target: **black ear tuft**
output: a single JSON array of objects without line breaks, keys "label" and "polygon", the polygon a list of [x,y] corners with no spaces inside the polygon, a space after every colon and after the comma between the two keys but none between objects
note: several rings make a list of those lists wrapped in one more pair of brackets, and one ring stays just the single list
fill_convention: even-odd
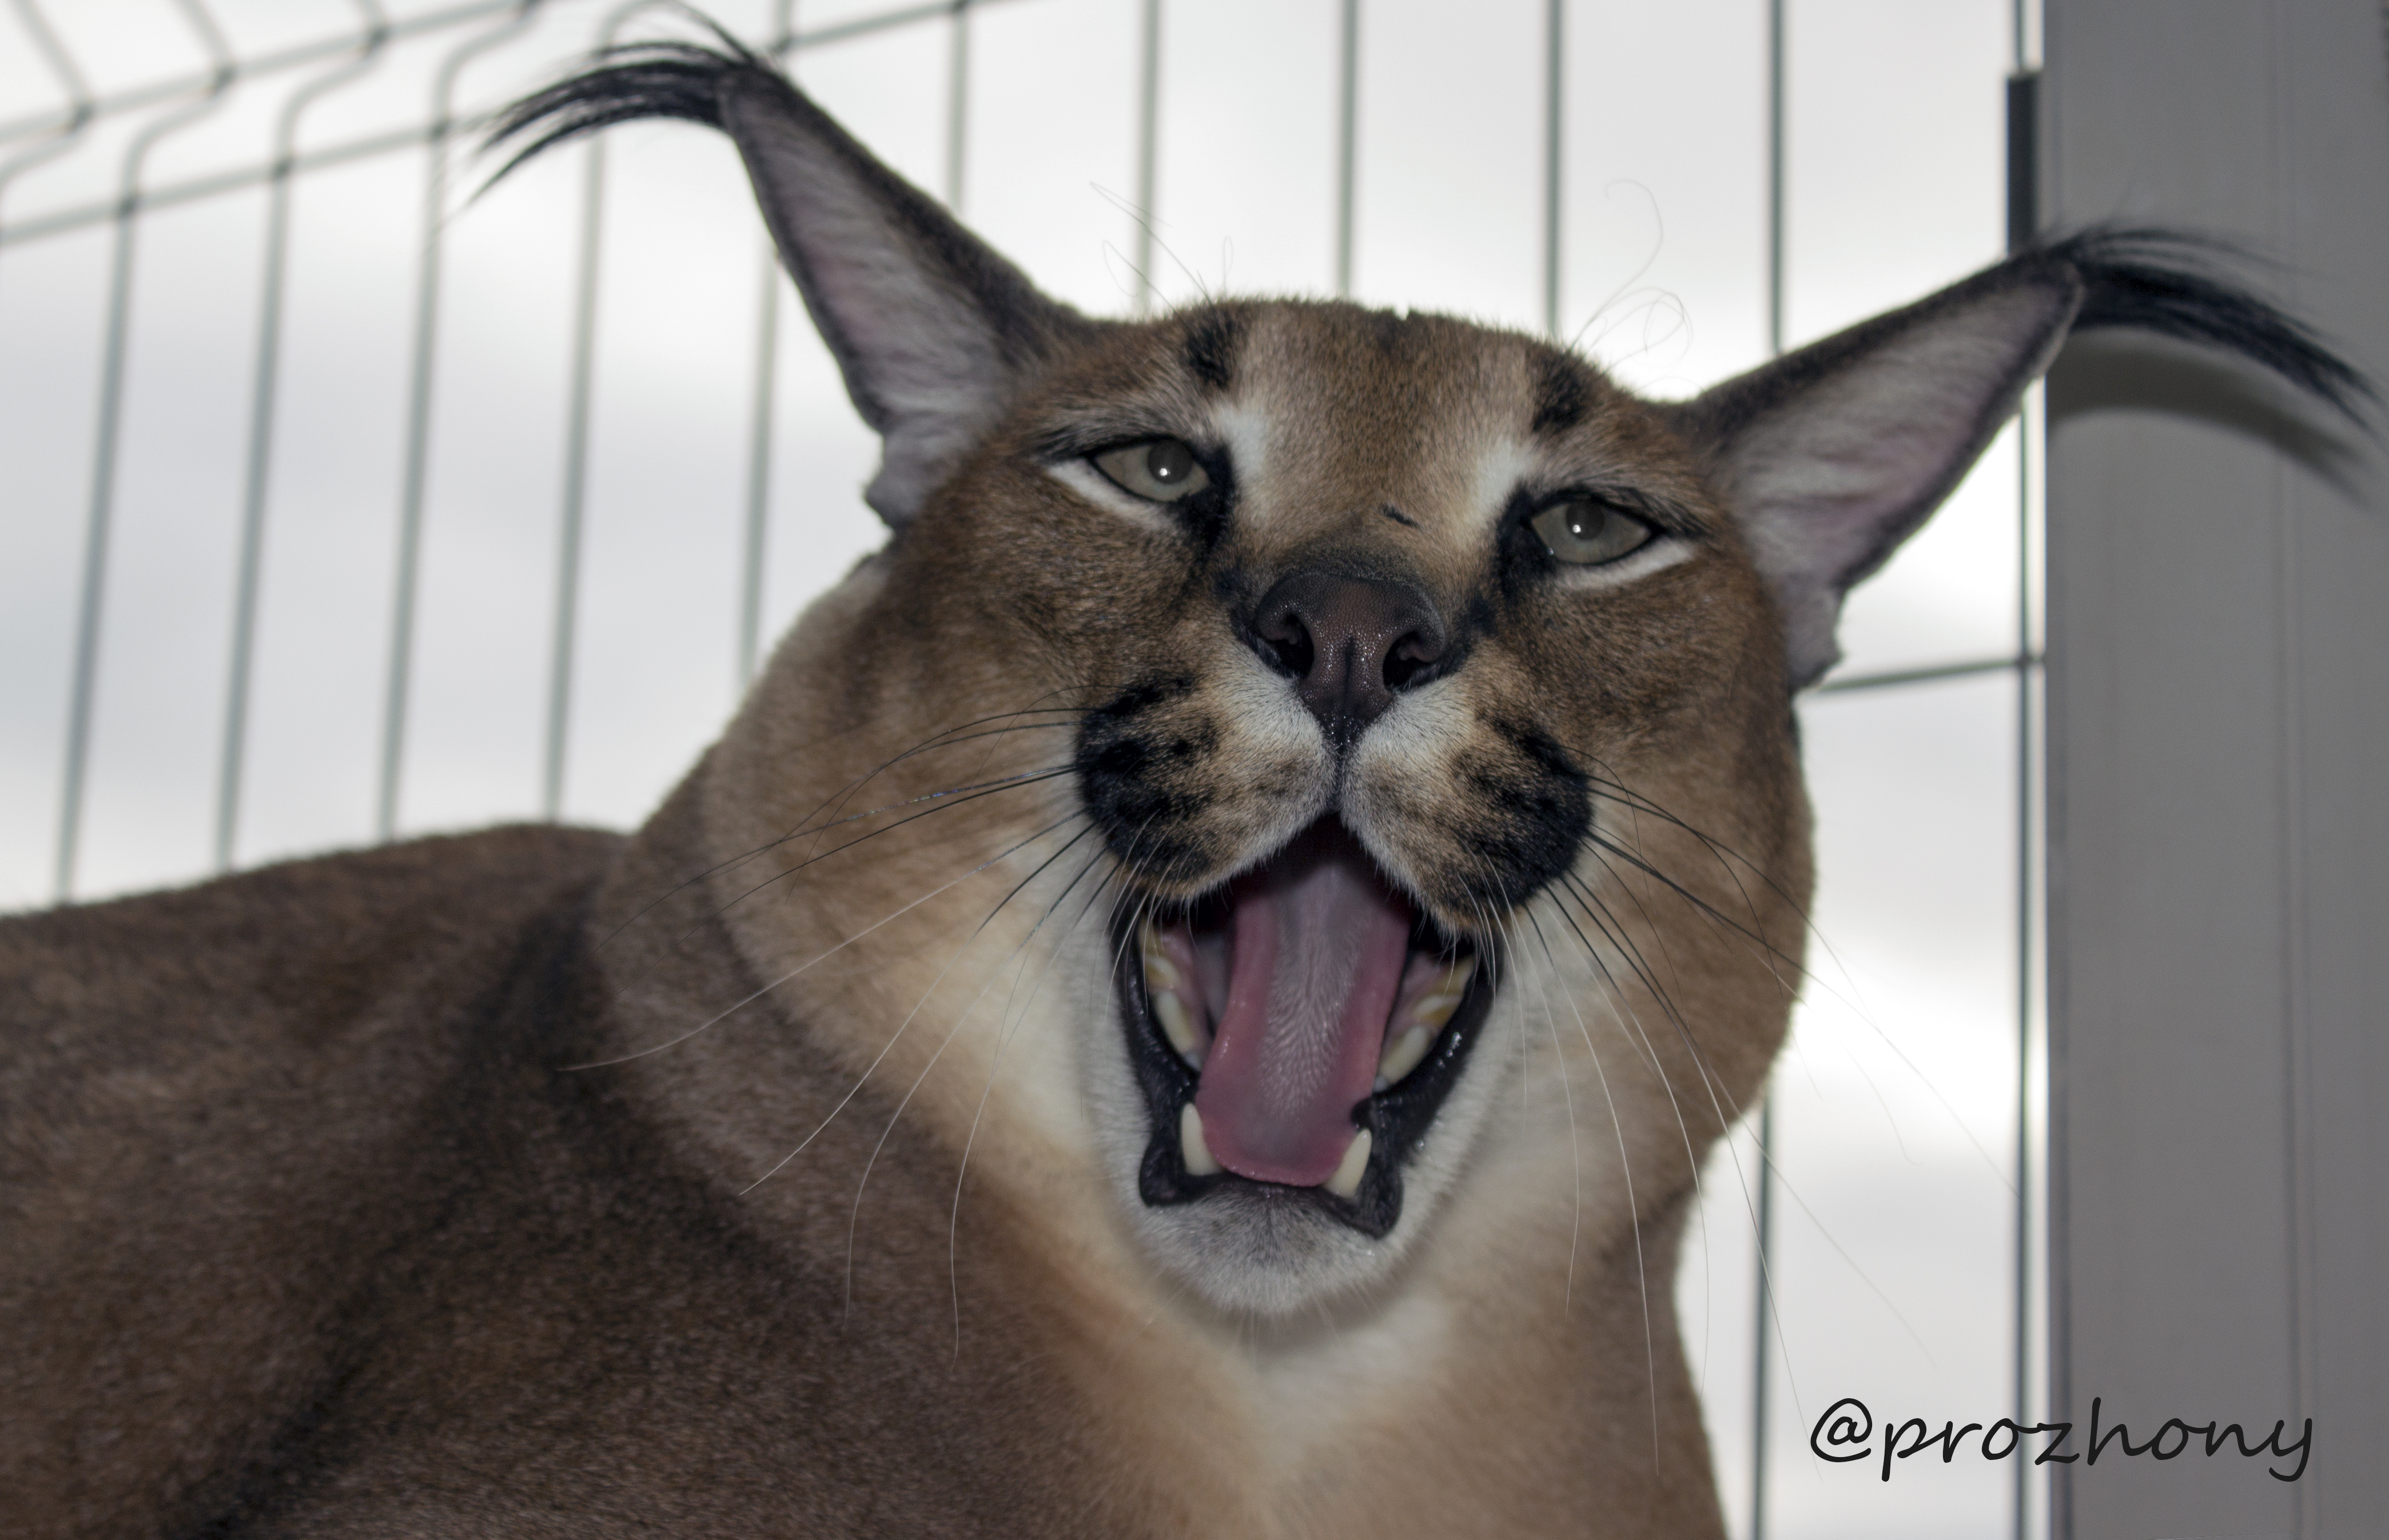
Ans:
[{"label": "black ear tuft", "polygon": [[747,74],[776,82],[779,77],[769,62],[718,29],[722,51],[684,43],[651,42],[620,45],[597,54],[597,67],[576,73],[511,105],[491,126],[484,144],[493,149],[533,134],[490,179],[492,184],[547,149],[618,123],[651,118],[679,119],[722,129],[722,85],[731,76]]},{"label": "black ear tuft", "polygon": [[2225,242],[2155,228],[2095,227],[2041,245],[2037,253],[2072,268],[2085,286],[2084,299],[2070,329],[2132,328],[2166,336],[2242,356],[2333,408],[2361,427],[2364,407],[2380,405],[2378,390],[2363,374],[2327,347],[2307,325],[2228,276],[2223,261],[2247,264],[2249,254]]},{"label": "black ear tuft", "polygon": [[858,414],[882,438],[883,460],[864,496],[892,527],[902,527],[946,484],[989,433],[1022,385],[1100,325],[1049,299],[937,203],[872,157],[764,57],[715,29],[719,47],[659,41],[607,50],[590,67],[518,102],[496,121],[489,144],[522,143],[499,176],[547,148],[617,123],[645,118],[681,119],[719,129],[736,144],[780,255],[838,365]]},{"label": "black ear tuft", "polygon": [[1844,592],[1880,566],[1950,491],[2072,332],[2127,326],[2183,339],[2250,360],[2365,426],[2364,408],[2380,402],[2374,386],[2304,325],[2229,274],[2227,260],[2247,260],[2226,243],[2151,229],[2096,227],[2035,246],[1941,292],[1796,350],[1663,412],[1706,460],[1783,617],[1789,681],[1795,690],[1816,681],[1839,656],[1833,633]]}]

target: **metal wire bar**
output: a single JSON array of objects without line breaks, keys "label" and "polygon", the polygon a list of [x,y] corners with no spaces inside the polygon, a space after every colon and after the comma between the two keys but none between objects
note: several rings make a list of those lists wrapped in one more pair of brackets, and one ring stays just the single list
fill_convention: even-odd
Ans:
[{"label": "metal wire bar", "polygon": [[232,863],[244,764],[274,428],[277,407],[278,370],[292,195],[290,165],[300,117],[311,104],[364,76],[378,62],[389,35],[377,0],[351,0],[369,23],[355,58],[299,86],[287,100],[277,121],[275,169],[272,181],[242,505],[241,529],[217,793],[212,855],[214,870],[223,873]]},{"label": "metal wire bar", "polygon": [[455,125],[454,100],[456,83],[466,63],[525,32],[543,0],[517,0],[516,14],[505,21],[454,46],[443,59],[436,76],[428,126],[422,245],[418,266],[396,564],[393,583],[390,637],[376,802],[376,838],[386,842],[394,836],[397,821],[411,680],[428,458],[434,359],[446,225],[448,142]]},{"label": "metal wire bar", "polygon": [[12,0],[21,22],[69,97],[69,115],[58,128],[42,141],[0,163],[0,200],[4,200],[10,183],[23,172],[70,151],[79,144],[96,113],[89,88],[71,55],[66,50],[34,0]]},{"label": "metal wire bar", "polygon": [[[954,7],[954,0],[927,0],[829,25],[783,43],[780,50],[821,46],[948,16]],[[92,118],[104,119],[211,89],[217,71],[212,67],[91,98]],[[342,33],[233,61],[236,79],[242,82],[298,68],[347,52],[358,46],[358,35]],[[518,6],[522,0],[472,0],[468,3],[390,22],[388,32],[392,43],[442,31]],[[0,144],[21,137],[61,132],[71,121],[78,108],[71,102],[66,109],[49,109],[0,121]],[[976,6],[1003,3],[1000,0],[969,0]]]},{"label": "metal wire bar", "polygon": [[[226,46],[220,55],[211,46],[211,67],[93,98],[93,117],[102,119],[218,88],[214,83],[225,65],[233,70],[233,80],[244,82],[346,54],[358,48],[365,30],[346,32],[246,58],[235,57]],[[388,23],[388,38],[393,42],[447,28],[508,8],[519,0],[474,0],[466,4]],[[54,109],[0,121],[0,142],[57,130],[74,114],[72,106],[63,111]]]},{"label": "metal wire bar", "polygon": [[760,643],[761,607],[775,393],[780,274],[775,251],[767,246],[762,261],[746,494],[746,515],[740,573],[739,629],[737,633],[735,683],[741,694],[753,679]]},{"label": "metal wire bar", "polygon": [[2042,662],[2038,655],[2027,653],[2020,655],[2004,655],[1904,669],[1884,671],[1829,680],[1814,687],[1812,694],[1826,694],[1935,681],[2036,666]]},{"label": "metal wire bar", "polygon": [[[1752,1427],[1750,1540],[1763,1540],[1766,1535],[1770,1356],[1773,1344],[1772,1262],[1774,1139],[1773,1092],[1771,1080],[1762,1099],[1758,1130]],[[1769,355],[1780,356],[1783,350],[1785,280],[1785,163],[1787,71],[1785,0],[1768,0],[1767,158],[1767,326]]]},{"label": "metal wire bar", "polygon": [[944,199],[949,209],[958,214],[962,211],[965,183],[969,68],[969,12],[972,0],[951,0],[947,136]]},{"label": "metal wire bar", "polygon": [[[821,28],[786,40],[778,53],[826,46],[954,15],[955,0],[931,2]],[[432,136],[429,125],[416,125],[364,135],[300,155],[291,163],[294,175],[426,146]],[[140,208],[146,211],[244,189],[269,181],[275,171],[270,160],[143,191]],[[117,214],[117,199],[108,199],[59,210],[0,228],[0,248],[109,222]],[[522,0],[505,0],[439,13],[451,25],[504,11]],[[392,43],[433,29],[420,17],[410,22],[391,23],[389,35]],[[300,63],[340,52],[339,47],[310,47]],[[236,80],[262,73],[257,66],[233,64]],[[1000,3],[1003,0],[966,0],[973,10]],[[38,121],[46,123],[57,119],[54,113]],[[108,115],[104,101],[97,117]]]},{"label": "metal wire bar", "polygon": [[[2017,426],[2015,815],[2016,1041],[2012,1306],[2012,1418],[2023,1424],[2030,1408],[2033,1240],[2033,1033],[2035,1008],[2037,859],[2035,773],[2039,751],[2035,717],[2038,658],[2034,655],[2032,394],[2028,394]],[[2008,95],[2008,244],[2012,251],[2028,245],[2038,235],[2037,75],[2032,71],[2028,42],[2028,0],[2012,0],[2011,73]],[[2029,1469],[2020,1458],[2012,1474],[2012,1512],[2013,1540],[2026,1540],[2031,1529]]]},{"label": "metal wire bar", "polygon": [[111,259],[101,385],[70,702],[70,712],[53,882],[53,897],[61,903],[71,896],[76,871],[96,690],[122,403],[136,216],[141,207],[140,178],[148,152],[166,137],[198,121],[223,103],[236,70],[221,31],[198,0],[178,0],[180,9],[218,67],[200,99],[160,118],[135,135],[122,161]]},{"label": "metal wire bar", "polygon": [[[542,816],[552,822],[561,813],[569,741],[570,690],[575,670],[581,559],[586,503],[590,420],[593,406],[596,311],[604,202],[607,138],[597,134],[585,150],[585,178],[575,305],[564,477],[559,519],[555,605],[542,785]],[[599,28],[600,49],[614,46],[623,27],[640,12],[671,4],[673,0],[629,0],[607,15]]]},{"label": "metal wire bar", "polygon": [[1335,288],[1338,298],[1349,298],[1352,288],[1356,189],[1358,110],[1360,14],[1359,0],[1343,0],[1340,31]]},{"label": "metal wire bar", "polygon": [[563,487],[560,511],[541,799],[542,817],[553,821],[559,816],[562,799],[571,681],[575,653],[581,541],[585,498],[589,421],[592,401],[596,296],[603,204],[606,138],[594,135],[584,151],[584,190],[573,326]]},{"label": "metal wire bar", "polygon": [[[428,124],[364,136],[296,156],[289,165],[289,174],[299,175],[428,145],[433,137]],[[249,188],[275,179],[275,164],[270,160],[144,191],[137,210],[145,213]],[[28,219],[0,229],[0,247],[9,247],[81,229],[115,218],[116,199],[77,206]]]},{"label": "metal wire bar", "polygon": [[[2018,435],[2017,613],[2016,703],[2016,1019],[2015,1197],[2013,1251],[2013,1416],[2020,1424],[2026,1420],[2031,1389],[2033,1156],[2032,1110],[2036,888],[2038,880],[2035,777],[2039,751],[2035,718],[2035,688],[2041,659],[2033,654],[2030,423],[2020,421]],[[2013,1474],[2013,1540],[2025,1540],[2029,1531],[2029,1468],[2020,1459]]]},{"label": "metal wire bar", "polygon": [[[781,280],[776,248],[767,238],[762,249],[756,365],[750,405],[750,433],[746,493],[746,516],[739,579],[739,626],[736,641],[735,681],[736,693],[742,696],[753,677],[760,650],[776,387]],[[794,40],[794,0],[777,0],[769,51],[775,58],[782,57]]]},{"label": "metal wire bar", "polygon": [[70,54],[67,51],[33,0],[12,0],[21,22],[66,93],[70,102],[65,117],[31,148],[0,162],[0,197],[16,175],[71,149],[98,113],[96,101]]},{"label": "metal wire bar", "polygon": [[1141,63],[1137,134],[1137,167],[1134,313],[1141,316],[1149,312],[1156,292],[1152,277],[1156,239],[1155,232],[1161,32],[1161,0],[1143,0],[1141,38]]},{"label": "metal wire bar", "polygon": [[1560,299],[1562,287],[1564,106],[1564,45],[1565,0],[1547,0],[1545,39],[1545,126],[1543,208],[1543,316],[1545,336],[1555,341],[1560,338]]}]

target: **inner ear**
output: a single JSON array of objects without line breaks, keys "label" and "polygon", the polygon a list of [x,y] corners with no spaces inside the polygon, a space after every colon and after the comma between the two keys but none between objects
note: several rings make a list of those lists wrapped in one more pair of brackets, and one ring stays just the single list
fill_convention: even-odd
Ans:
[{"label": "inner ear", "polygon": [[2063,280],[1955,290],[1818,343],[1705,396],[1717,437],[1711,467],[1740,522],[1754,559],[1774,593],[1785,629],[1790,686],[1797,690],[1820,678],[1840,656],[1834,632],[1844,593],[1883,564],[1953,490],[2015,408],[2022,392],[2050,363],[2080,300],[2079,285]]},{"label": "inner ear", "polygon": [[993,425],[1022,382],[1073,341],[1092,335],[1101,325],[1041,294],[1023,274],[926,196],[875,159],[764,58],[723,35],[721,49],[671,42],[634,45],[515,105],[497,121],[492,143],[530,136],[505,169],[556,144],[622,121],[673,116],[719,127],[735,142],[783,261],[839,367],[857,412],[883,439],[883,464],[864,495],[894,528],[909,520]]},{"label": "inner ear", "polygon": [[1918,303],[1868,321],[1661,412],[1692,444],[1739,520],[1755,561],[1772,590],[1784,627],[1790,687],[1815,682],[1840,656],[1833,634],[1843,596],[1918,528],[1962,477],[2071,332],[2107,326],[2149,330],[2240,355],[2361,425],[2361,408],[2376,400],[2370,383],[2297,321],[2215,269],[2229,248],[2165,231],[2097,228],[2029,250]]}]

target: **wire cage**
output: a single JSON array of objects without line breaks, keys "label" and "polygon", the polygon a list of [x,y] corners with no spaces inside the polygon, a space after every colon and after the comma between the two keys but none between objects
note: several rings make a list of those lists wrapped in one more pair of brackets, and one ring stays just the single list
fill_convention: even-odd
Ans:
[{"label": "wire cage", "polygon": [[[636,824],[721,727],[773,636],[880,537],[858,493],[875,452],[768,251],[735,157],[714,135],[643,123],[535,163],[483,196],[475,130],[485,113],[598,46],[691,26],[662,0],[122,0],[102,6],[12,0],[0,18],[0,616],[8,658],[0,710],[0,905],[100,897],[293,855],[515,818]],[[2007,82],[2033,61],[2033,18],[2019,1],[1488,0],[1459,13],[1425,0],[750,0],[711,7],[730,31],[770,48],[853,132],[1061,297],[1095,312],[1141,312],[1221,290],[1323,294],[1463,313],[1572,341],[1635,388],[1677,396],[1996,260],[2008,233]],[[2038,1404],[2038,551],[2028,422],[2003,438],[1928,530],[1850,604],[1844,664],[1799,709],[1821,846],[1813,974],[1773,1094],[1711,1165],[1678,1294],[1736,1534],[2037,1534],[2043,1496],[2025,1466],[1904,1465],[1890,1483],[1808,1454],[1810,1421],[1849,1394],[1888,1415],[1988,1420]]]}]

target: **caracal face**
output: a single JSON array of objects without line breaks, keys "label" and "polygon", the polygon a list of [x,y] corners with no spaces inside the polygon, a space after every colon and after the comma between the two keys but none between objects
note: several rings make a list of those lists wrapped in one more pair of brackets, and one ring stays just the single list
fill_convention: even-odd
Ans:
[{"label": "caracal face", "polygon": [[[949,1037],[943,984],[979,986],[1002,946],[957,965],[912,924],[888,950],[934,960],[916,999],[824,1000],[805,1016],[848,1037],[848,1058],[950,1081],[983,1139],[1098,1173],[1152,1261],[1216,1306],[1284,1316],[1361,1292],[1393,1272],[1488,1139],[1573,1223],[1585,1173],[1645,1160],[1654,1192],[1681,1186],[1689,1153],[1734,1115],[1782,1034],[1808,872],[1781,634],[1764,582],[1693,454],[1654,411],[1562,349],[1448,318],[1284,302],[1203,306],[1150,325],[1102,328],[1046,369],[914,519],[792,639],[750,712],[771,746],[751,762],[733,734],[723,856],[803,828],[822,806],[921,808],[913,799],[962,791],[970,803],[919,817],[814,872],[866,924],[852,863],[868,850],[872,901],[891,913],[987,861],[1002,870],[937,913],[965,927],[1042,865],[1045,884],[1015,902],[1044,927],[1032,944],[1001,920],[993,932],[1035,958],[1032,999],[957,1035],[1010,1037],[1004,1066]],[[840,916],[771,904],[735,921],[773,977],[836,931]],[[1587,1147],[1561,1117],[1580,1076]],[[1536,1113],[1509,1114],[1525,1076]],[[1621,1189],[1606,1220],[1631,1222]]]}]

